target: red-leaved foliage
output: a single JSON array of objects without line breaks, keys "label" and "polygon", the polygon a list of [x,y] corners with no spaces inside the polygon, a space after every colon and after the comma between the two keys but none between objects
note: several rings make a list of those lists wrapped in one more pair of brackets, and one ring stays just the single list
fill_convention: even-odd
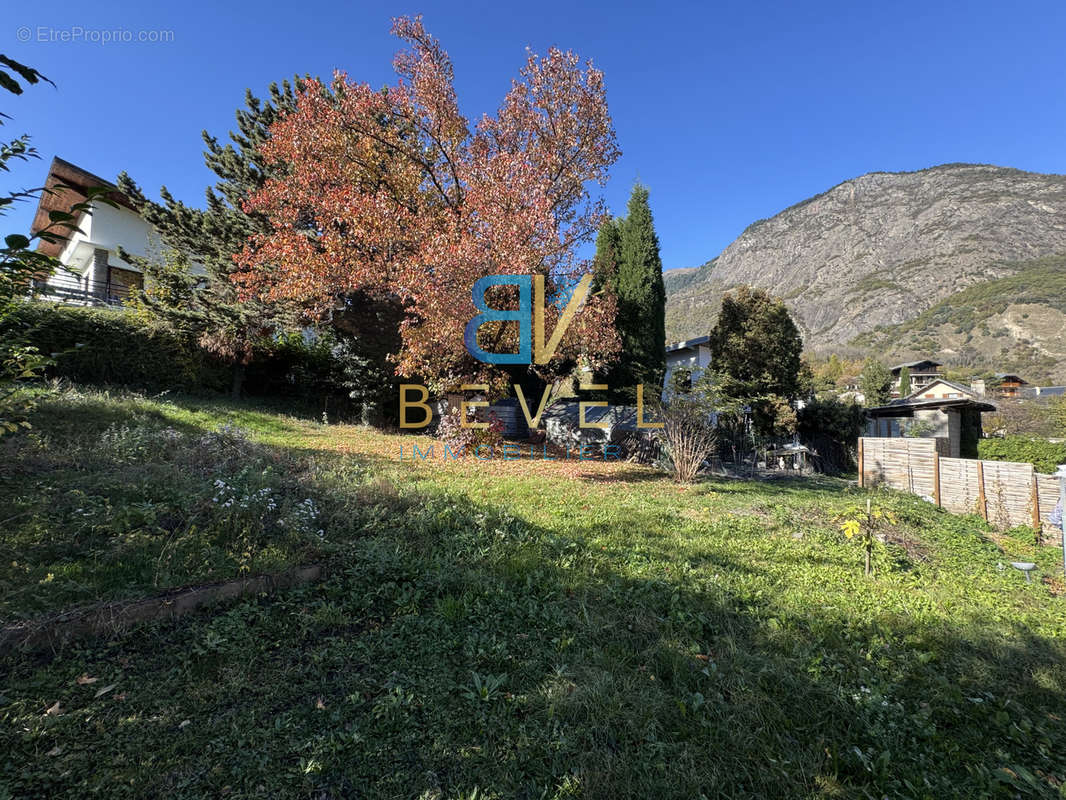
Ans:
[{"label": "red-leaved foliage", "polygon": [[[261,154],[284,169],[247,202],[246,211],[264,214],[273,226],[270,234],[252,237],[237,259],[243,269],[235,276],[245,292],[273,300],[297,301],[314,314],[327,315],[345,296],[358,291],[399,296],[408,310],[396,372],[422,377],[442,387],[465,381],[498,381],[501,375],[467,355],[463,342],[463,326],[476,313],[469,294],[476,278],[491,274],[544,274],[549,291],[568,285],[591,267],[576,257],[577,246],[593,237],[606,212],[601,201],[592,199],[587,185],[606,182],[608,167],[620,156],[608,110],[602,73],[569,52],[552,49],[544,58],[531,54],[494,117],[485,116],[474,128],[459,111],[449,56],[423,28],[420,18],[395,19],[392,32],[407,45],[393,60],[400,81],[381,90],[337,74],[329,87],[311,81],[294,111],[276,122]],[[579,361],[595,369],[617,352],[613,298],[603,293],[590,298],[568,331],[547,373]],[[515,344],[517,328],[510,323],[484,326],[480,335],[490,349],[501,351]],[[546,312],[549,336],[559,310],[549,302]]]}]

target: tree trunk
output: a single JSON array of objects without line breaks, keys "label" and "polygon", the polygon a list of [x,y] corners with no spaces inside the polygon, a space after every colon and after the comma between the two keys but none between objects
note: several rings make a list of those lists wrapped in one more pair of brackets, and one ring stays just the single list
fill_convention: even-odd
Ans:
[{"label": "tree trunk", "polygon": [[240,400],[246,369],[246,365],[240,362],[234,364],[232,376],[231,397],[234,400]]}]

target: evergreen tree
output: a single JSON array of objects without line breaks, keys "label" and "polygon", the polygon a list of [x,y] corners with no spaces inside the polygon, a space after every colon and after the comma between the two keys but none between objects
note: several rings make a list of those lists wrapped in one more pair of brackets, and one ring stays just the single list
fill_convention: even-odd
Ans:
[{"label": "evergreen tree", "polygon": [[[160,192],[162,204],[148,200],[134,181],[124,172],[118,176],[118,185],[146,221],[158,232],[165,255],[164,259],[139,258],[122,251],[121,256],[144,272],[148,283],[166,283],[176,290],[167,295],[181,302],[165,302],[149,293],[145,300],[148,307],[177,326],[195,332],[204,348],[233,365],[232,394],[239,398],[246,366],[260,349],[268,346],[282,319],[279,310],[254,300],[242,300],[230,278],[235,269],[233,256],[242,250],[249,235],[268,232],[267,221],[260,215],[245,213],[242,206],[248,197],[262,187],[270,172],[259,150],[276,118],[295,107],[296,95],[304,86],[298,78],[292,85],[287,81],[269,86],[270,98],[264,103],[247,90],[246,108],[237,110],[237,131],[229,134],[232,143],[220,144],[217,138],[203,131],[205,163],[220,180],[206,191],[207,209],[194,209],[175,199],[164,186]],[[202,263],[206,274],[200,277],[187,274],[188,262]],[[182,266],[179,274],[175,274],[175,262]]]},{"label": "evergreen tree", "polygon": [[655,232],[647,187],[636,185],[632,192],[624,220],[606,222],[597,240],[597,267],[608,264],[613,252],[615,266],[607,279],[617,298],[618,308],[616,323],[622,346],[619,360],[606,379],[614,397],[630,402],[634,401],[637,384],[643,383],[646,388],[645,397],[657,396],[662,386],[665,373],[665,292],[658,238]]},{"label": "evergreen tree", "polygon": [[903,366],[900,373],[899,384],[899,392],[901,397],[905,397],[911,394],[911,379],[909,367]]},{"label": "evergreen tree", "polygon": [[873,358],[868,358],[864,364],[859,381],[859,387],[865,398],[866,407],[874,407],[882,405],[887,402],[890,396],[891,378],[891,373],[885,365]]},{"label": "evergreen tree", "polygon": [[783,302],[762,290],[742,286],[735,293],[725,294],[718,320],[710,333],[711,365],[720,382],[722,395],[742,401],[751,407],[756,428],[762,435],[771,436],[782,434],[795,418],[790,406],[804,390],[809,380],[802,362],[802,338]]},{"label": "evergreen tree", "polygon": [[596,246],[593,268],[593,280],[592,291],[597,292],[605,286],[614,287],[620,256],[620,219],[608,218],[602,225],[597,235]]}]

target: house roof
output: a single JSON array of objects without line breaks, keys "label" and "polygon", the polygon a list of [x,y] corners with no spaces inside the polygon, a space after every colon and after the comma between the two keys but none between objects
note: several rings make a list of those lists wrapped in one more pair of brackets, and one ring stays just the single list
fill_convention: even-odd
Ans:
[{"label": "house roof", "polygon": [[[36,211],[31,227],[31,234],[35,235],[49,224],[49,211],[69,211],[72,205],[86,201],[88,189],[101,187],[114,190],[107,195],[113,201],[127,208],[132,208],[127,198],[119,192],[114,184],[80,167],[57,156],[53,158],[44,185],[45,191],[40,194]],[[51,257],[58,257],[63,248],[63,242],[49,242],[41,241],[38,246],[38,250]],[[62,189],[55,187],[67,187]]]},{"label": "house roof", "polygon": [[942,363],[931,359],[923,359],[915,361],[902,363],[890,368],[892,373],[898,373],[905,367],[909,369],[924,365],[928,365],[936,367],[942,366]]},{"label": "house roof", "polygon": [[[994,411],[998,408],[994,404],[977,399],[968,390],[964,390],[967,396],[959,398],[926,398],[916,397],[914,393],[905,398],[896,399],[885,405],[865,409],[868,416],[877,417],[911,416],[915,410],[923,410],[949,408],[970,408],[982,412]],[[963,388],[949,382],[943,381],[956,388]]]},{"label": "house roof", "polygon": [[710,338],[709,334],[699,337],[667,345],[665,351],[669,353],[684,349],[691,349],[703,344],[709,343]]},{"label": "house roof", "polygon": [[[956,407],[971,407],[979,411],[996,411],[996,405],[978,399],[971,389],[941,378],[905,397],[895,399],[885,405],[866,409],[867,414],[876,417],[909,416],[916,410]],[[938,384],[942,384],[955,390],[964,396],[955,398],[927,398],[922,396],[929,393],[930,388]]]},{"label": "house roof", "polygon": [[973,389],[961,385],[947,380],[943,378],[939,378],[932,382],[914,391],[906,397],[897,399],[895,402],[906,401],[912,399],[925,399],[917,396],[921,394],[927,394],[931,388],[939,384],[942,384],[962,393],[966,396],[976,398],[976,394]]},{"label": "house roof", "polygon": [[1018,375],[1014,373],[995,373],[996,379],[1005,380],[1011,379],[1019,384],[1028,385],[1028,382],[1023,379]]},{"label": "house roof", "polygon": [[911,416],[915,410],[924,410],[950,408],[970,408],[982,412],[988,412],[995,411],[997,407],[990,403],[976,400],[972,398],[956,398],[952,399],[943,398],[901,403],[895,403],[883,406],[864,409],[868,415],[874,417],[884,417]]}]

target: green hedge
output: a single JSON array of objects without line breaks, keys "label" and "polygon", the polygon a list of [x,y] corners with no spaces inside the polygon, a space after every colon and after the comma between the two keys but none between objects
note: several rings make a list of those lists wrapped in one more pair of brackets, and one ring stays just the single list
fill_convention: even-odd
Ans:
[{"label": "green hedge", "polygon": [[214,360],[190,338],[176,333],[161,323],[144,321],[122,309],[63,306],[39,302],[26,302],[19,307],[0,332],[3,336],[25,334],[29,342],[45,354],[57,354],[55,365],[49,369],[51,375],[89,384],[125,386],[152,391],[175,390],[187,391],[198,390],[225,391],[229,384],[230,368]]},{"label": "green hedge", "polygon": [[1049,474],[1056,472],[1058,464],[1066,464],[1066,443],[1055,443],[1044,439],[1016,435],[1000,438],[981,439],[978,444],[979,458],[987,460],[1033,463],[1038,472]]},{"label": "green hedge", "polygon": [[[90,385],[119,386],[152,392],[168,391],[230,393],[234,367],[213,357],[198,345],[193,334],[181,334],[162,322],[152,321],[123,309],[80,307],[29,301],[20,304],[12,315],[0,322],[0,337],[20,340],[37,347],[44,355],[58,354],[47,375]],[[244,371],[243,390],[247,395],[282,399],[314,414],[327,412],[330,418],[372,422],[388,421],[395,405],[396,381],[385,366],[383,353],[375,362],[359,349],[363,341],[377,342],[382,336],[351,338],[328,331],[309,344],[299,332],[280,337],[257,355]]]}]

